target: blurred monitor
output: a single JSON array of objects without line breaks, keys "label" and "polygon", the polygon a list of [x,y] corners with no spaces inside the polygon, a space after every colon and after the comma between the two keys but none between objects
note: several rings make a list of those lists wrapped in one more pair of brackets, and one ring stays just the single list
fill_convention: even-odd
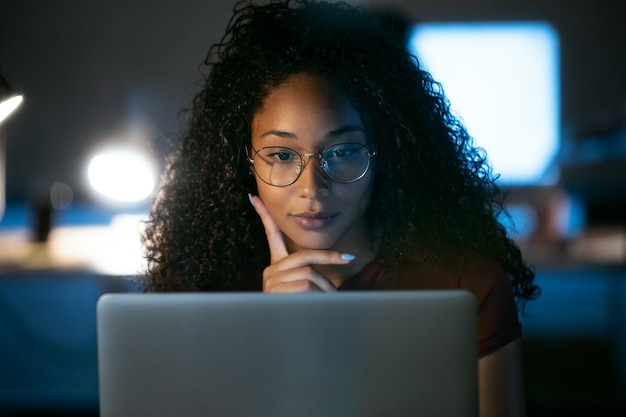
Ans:
[{"label": "blurred monitor", "polygon": [[547,185],[556,183],[559,177],[556,160],[560,139],[560,87],[559,42],[557,33],[552,26],[544,22],[478,22],[474,23],[419,23],[409,33],[409,47],[436,81],[440,82],[455,114],[463,120],[476,145],[486,150],[494,174],[500,174],[500,184],[507,186]]}]

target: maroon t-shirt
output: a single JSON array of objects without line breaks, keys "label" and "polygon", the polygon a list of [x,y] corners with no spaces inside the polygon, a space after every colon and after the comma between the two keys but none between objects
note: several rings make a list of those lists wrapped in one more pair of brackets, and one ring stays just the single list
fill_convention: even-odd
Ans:
[{"label": "maroon t-shirt", "polygon": [[410,290],[459,289],[471,291],[476,297],[478,304],[479,328],[479,358],[487,355],[520,338],[522,333],[515,302],[507,275],[500,265],[493,261],[482,259],[467,260],[450,265],[431,263],[418,263],[399,269],[397,277],[393,279],[387,278],[381,265],[375,261],[366,266],[359,274],[344,283],[338,290],[367,290],[371,289]]}]

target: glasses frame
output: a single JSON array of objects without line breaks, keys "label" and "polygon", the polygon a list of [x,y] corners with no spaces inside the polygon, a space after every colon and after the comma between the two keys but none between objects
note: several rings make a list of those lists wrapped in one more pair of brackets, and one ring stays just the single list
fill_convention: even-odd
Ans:
[{"label": "glasses frame", "polygon": [[[377,153],[377,149],[371,150],[369,146],[365,144],[354,142],[347,142],[330,145],[320,152],[300,153],[288,147],[280,146],[267,146],[257,149],[251,148],[254,153],[252,156],[248,156],[248,162],[250,163],[255,174],[261,181],[269,185],[280,188],[287,187],[295,183],[300,177],[310,160],[315,156],[318,161],[321,169],[325,176],[334,182],[344,184],[353,183],[363,178],[367,173],[372,165],[371,160]],[[293,181],[284,185],[280,185],[272,184],[264,179],[262,177],[258,172],[254,163],[254,160],[257,154],[262,151],[271,148],[280,148],[288,150],[299,156],[302,163],[302,168]],[[338,180],[329,175],[326,170],[328,165],[326,160],[321,156],[326,152],[333,147],[340,145],[358,145],[366,149],[368,157],[368,163],[362,174],[361,174],[355,179],[347,181]],[[304,158],[308,156],[308,160],[305,164]]]}]

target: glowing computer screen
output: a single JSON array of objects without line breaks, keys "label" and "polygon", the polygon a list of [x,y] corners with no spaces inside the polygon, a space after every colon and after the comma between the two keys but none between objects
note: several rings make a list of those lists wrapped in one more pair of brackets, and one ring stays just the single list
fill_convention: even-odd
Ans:
[{"label": "glowing computer screen", "polygon": [[479,22],[475,23],[420,23],[412,29],[409,40],[409,47],[436,81],[440,82],[451,104],[451,108],[464,122],[476,145],[485,149],[494,174],[500,174],[500,183],[506,185],[525,185],[554,184],[558,179],[558,167],[555,161],[559,148],[560,136],[560,87],[559,42],[557,32],[550,24],[543,22]]}]

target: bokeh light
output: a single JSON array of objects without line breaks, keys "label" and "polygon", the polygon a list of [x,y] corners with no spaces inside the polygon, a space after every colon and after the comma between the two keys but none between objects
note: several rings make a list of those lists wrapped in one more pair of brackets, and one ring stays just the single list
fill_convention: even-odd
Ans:
[{"label": "bokeh light", "polygon": [[87,172],[89,183],[100,195],[117,202],[138,202],[146,199],[152,195],[156,182],[155,170],[148,158],[136,150],[120,148],[97,153],[90,161]]}]

